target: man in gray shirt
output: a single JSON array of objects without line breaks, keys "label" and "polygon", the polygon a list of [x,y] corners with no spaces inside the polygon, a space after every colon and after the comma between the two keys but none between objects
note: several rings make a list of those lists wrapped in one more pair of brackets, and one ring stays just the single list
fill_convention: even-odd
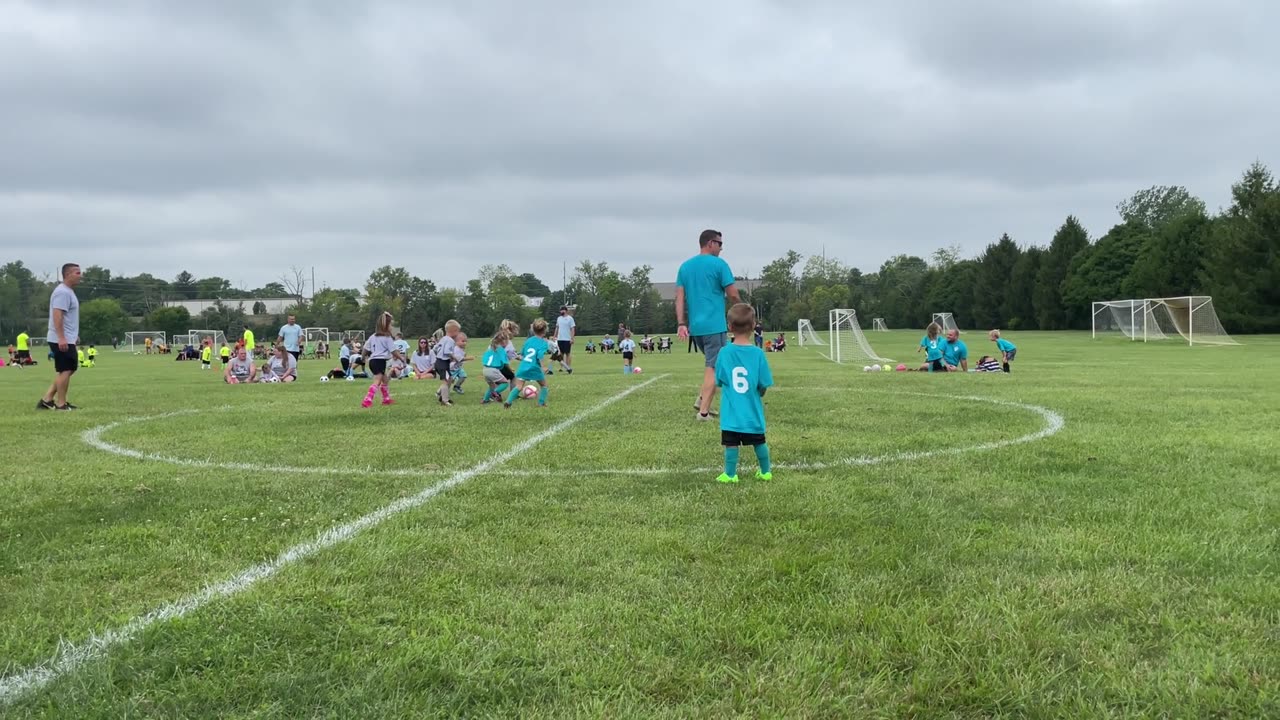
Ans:
[{"label": "man in gray shirt", "polygon": [[300,325],[296,324],[296,319],[294,315],[288,315],[286,325],[282,326],[279,332],[277,340],[278,344],[282,343],[289,354],[293,355],[295,361],[299,360],[301,355],[301,342],[303,333],[303,329]]},{"label": "man in gray shirt", "polygon": [[78,367],[77,344],[79,340],[79,302],[74,290],[81,280],[81,269],[77,264],[69,263],[61,267],[62,282],[54,288],[50,298],[48,330],[47,339],[53,359],[56,376],[53,383],[37,405],[37,409],[71,410],[78,409],[67,402],[67,394],[71,377]]}]

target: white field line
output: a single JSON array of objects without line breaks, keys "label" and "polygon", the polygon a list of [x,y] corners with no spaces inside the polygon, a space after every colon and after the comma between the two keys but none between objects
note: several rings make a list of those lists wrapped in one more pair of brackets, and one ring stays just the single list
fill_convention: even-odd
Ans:
[{"label": "white field line", "polygon": [[[870,456],[853,456],[831,461],[775,463],[774,468],[786,470],[820,470],[848,467],[858,467],[975,452],[989,451],[1041,440],[1057,433],[1065,427],[1065,420],[1057,412],[1038,405],[974,396],[950,396],[921,392],[861,389],[866,392],[979,402],[1015,408],[1038,414],[1045,421],[1040,430],[1019,437],[968,446]],[[342,468],[271,466],[176,457],[144,452],[120,446],[101,439],[102,434],[122,425],[193,414],[195,410],[181,410],[165,414],[132,418],[92,428],[82,435],[86,443],[105,452],[141,460],[152,461],[187,467],[247,471],[264,471],[286,474],[343,475],[354,472],[395,476],[420,477],[425,468]],[[558,476],[577,477],[604,476],[651,476],[671,474],[702,474],[720,470],[720,465],[688,468],[649,467],[582,469],[562,469],[554,471]],[[547,469],[491,469],[482,474],[512,477],[546,477]],[[829,386],[816,388],[786,386],[774,388],[771,392],[814,390],[829,392]]]},{"label": "white field line", "polygon": [[669,376],[664,374],[633,386],[469,468],[457,471],[451,477],[412,496],[394,502],[349,523],[328,529],[312,540],[293,546],[271,561],[253,566],[221,582],[207,586],[198,592],[134,618],[123,625],[95,634],[78,644],[64,642],[53,657],[39,664],[0,678],[0,706],[9,704],[28,693],[40,689],[62,677],[75,673],[83,666],[101,658],[114,647],[131,641],[139,634],[155,624],[184,616],[215,600],[244,592],[260,581],[270,578],[290,565],[350,539],[396,515],[423,505],[441,493],[484,473],[556,435],[635,392]]}]

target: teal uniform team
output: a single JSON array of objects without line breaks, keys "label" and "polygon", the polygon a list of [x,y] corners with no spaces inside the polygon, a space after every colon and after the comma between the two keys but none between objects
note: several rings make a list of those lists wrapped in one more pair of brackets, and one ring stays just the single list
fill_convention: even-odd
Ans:
[{"label": "teal uniform team", "polygon": [[1014,360],[1018,348],[1011,342],[1001,337],[999,329],[990,331],[989,338],[995,342],[1002,357],[1002,370],[1006,373],[1011,372],[1010,365]]},{"label": "teal uniform team", "polygon": [[[546,406],[548,391],[545,375],[541,365],[542,359],[549,351],[549,345],[545,338],[548,323],[540,318],[534,321],[532,328],[534,335],[525,341],[520,352],[520,363],[515,373],[515,378],[524,383],[534,382],[541,386],[538,397],[538,405]],[[509,393],[503,406],[510,408],[519,395],[523,384],[518,382]]]}]

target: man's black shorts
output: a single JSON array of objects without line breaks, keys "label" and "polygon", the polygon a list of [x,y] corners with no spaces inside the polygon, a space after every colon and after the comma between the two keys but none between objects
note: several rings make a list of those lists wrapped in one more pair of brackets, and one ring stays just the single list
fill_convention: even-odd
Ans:
[{"label": "man's black shorts", "polygon": [[302,352],[300,351],[286,351],[294,357],[295,361],[300,360]]},{"label": "man's black shorts", "polygon": [[767,442],[764,434],[741,433],[736,431],[722,430],[722,446],[729,447],[736,447],[744,445],[755,446],[761,445]]},{"label": "man's black shorts", "polygon": [[567,355],[571,354],[572,347],[573,343],[572,341],[558,340],[557,345],[559,350],[562,355]]},{"label": "man's black shorts", "polygon": [[57,344],[51,344],[49,347],[55,368],[55,372],[60,373],[68,372],[73,373],[77,370],[79,363],[76,346],[71,344],[67,345],[67,350],[63,351],[58,348]]},{"label": "man's black shorts", "polygon": [[16,359],[20,361],[25,360],[29,360],[31,356],[29,350],[16,350]]}]

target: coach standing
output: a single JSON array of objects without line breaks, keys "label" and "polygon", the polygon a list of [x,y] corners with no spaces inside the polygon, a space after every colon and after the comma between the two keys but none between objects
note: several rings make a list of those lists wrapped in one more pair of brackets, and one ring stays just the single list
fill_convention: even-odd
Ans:
[{"label": "coach standing", "polygon": [[[719,257],[723,246],[722,233],[709,229],[702,232],[699,239],[700,253],[681,264],[677,275],[675,305],[679,337],[691,339],[705,357],[704,378],[695,408],[701,421],[705,421],[712,415],[710,410],[715,390],[715,367],[719,352],[727,341],[727,329],[725,297],[733,304],[741,302],[729,264]],[[688,304],[688,324],[684,321]]]},{"label": "coach standing", "polygon": [[62,282],[53,289],[49,305],[48,341],[53,359],[56,376],[54,382],[38,404],[36,409],[73,410],[77,408],[67,402],[69,383],[78,366],[77,345],[79,338],[79,302],[74,290],[81,280],[81,268],[76,264],[68,263],[61,267]]}]

